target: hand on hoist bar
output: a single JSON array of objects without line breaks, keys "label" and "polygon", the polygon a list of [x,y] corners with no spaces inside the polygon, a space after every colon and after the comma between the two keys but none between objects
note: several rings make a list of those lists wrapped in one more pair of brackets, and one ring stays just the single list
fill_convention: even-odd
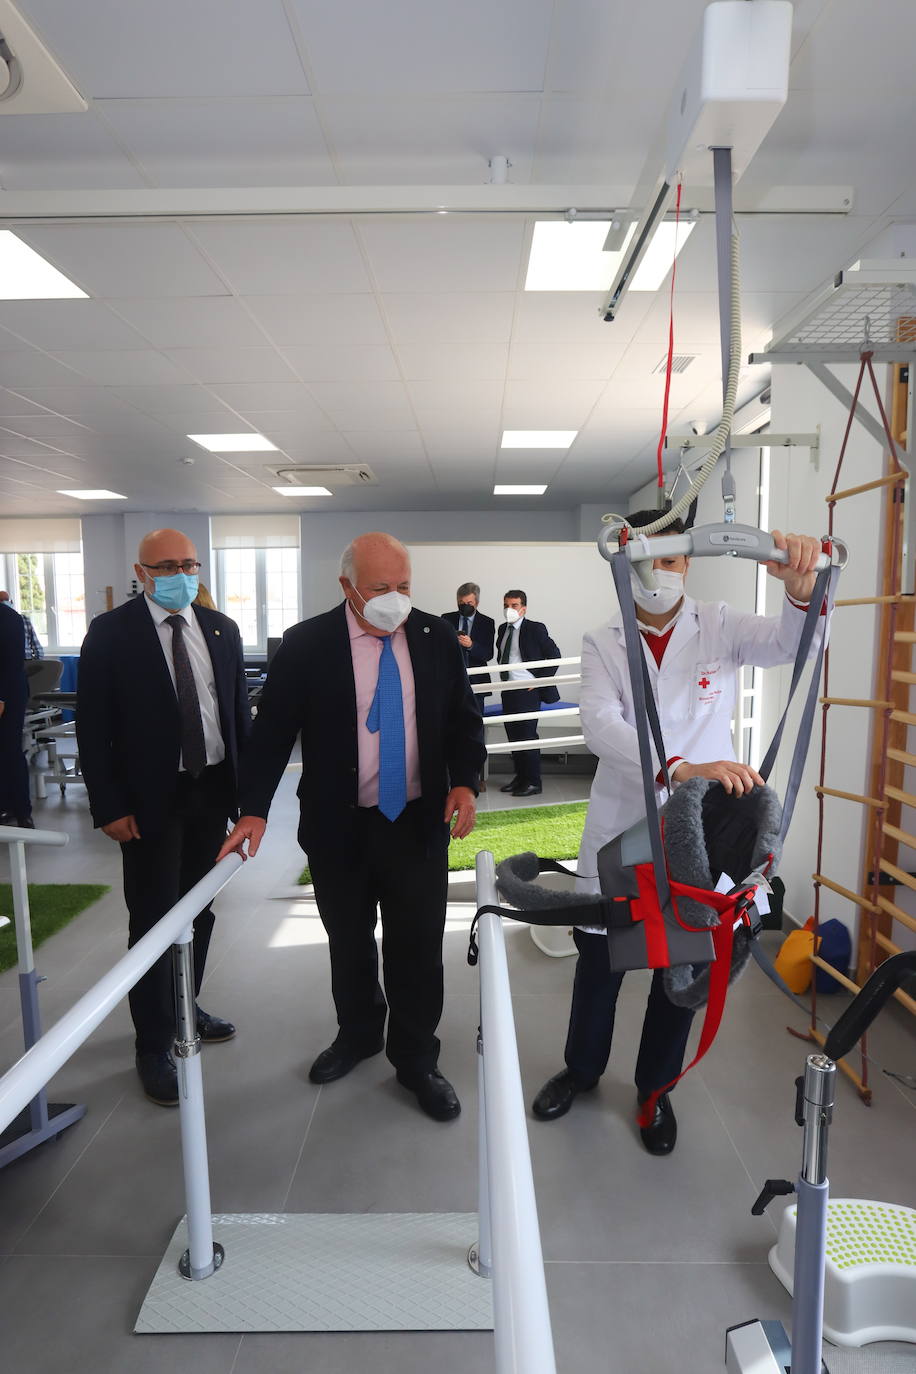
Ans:
[{"label": "hand on hoist bar", "polygon": [[808,603],[812,594],[816,578],[816,571],[822,552],[821,541],[811,536],[790,534],[784,535],[779,530],[772,530],[772,537],[776,548],[786,552],[786,562],[767,561],[765,565],[769,574],[782,581],[789,596],[800,603]]}]

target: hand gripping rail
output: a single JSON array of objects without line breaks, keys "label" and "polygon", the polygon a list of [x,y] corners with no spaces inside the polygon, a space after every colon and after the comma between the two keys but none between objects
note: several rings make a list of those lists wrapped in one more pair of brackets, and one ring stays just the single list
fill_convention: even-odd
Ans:
[{"label": "hand gripping rail", "polygon": [[[207,1278],[222,1262],[222,1248],[213,1242],[200,1055],[196,1027],[192,946],[194,920],[242,865],[241,856],[232,853],[218,863],[106,974],[0,1079],[0,1133],[5,1129],[169,947],[176,945],[175,961],[178,996],[178,1036],[175,1049],[179,1072],[179,1106],[188,1220],[189,1246],[179,1266],[184,1277],[195,1279]],[[17,836],[29,836],[28,842],[50,844],[61,843],[60,837],[48,838],[49,832],[16,831]]]}]

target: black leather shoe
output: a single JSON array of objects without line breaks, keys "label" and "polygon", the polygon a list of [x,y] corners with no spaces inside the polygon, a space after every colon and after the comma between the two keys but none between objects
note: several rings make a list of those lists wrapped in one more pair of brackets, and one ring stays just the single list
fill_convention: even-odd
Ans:
[{"label": "black leather shoe", "polygon": [[229,1021],[209,1014],[197,1006],[196,1011],[196,1019],[197,1033],[203,1043],[220,1043],[233,1039],[236,1034],[236,1027]]},{"label": "black leather shoe", "polygon": [[158,1105],[169,1107],[177,1106],[179,1097],[178,1090],[177,1068],[171,1055],[167,1053],[146,1052],[136,1054],[136,1067],[144,1092],[148,1099]]},{"label": "black leather shoe", "polygon": [[512,795],[518,797],[524,797],[536,795],[542,793],[542,784],[531,784],[520,785],[513,790]]},{"label": "black leather shoe", "polygon": [[568,1069],[564,1069],[546,1082],[532,1103],[532,1110],[535,1117],[541,1120],[555,1120],[568,1112],[577,1094],[593,1090],[597,1083],[583,1084],[575,1079]]},{"label": "black leather shoe", "polygon": [[[661,1156],[669,1154],[674,1150],[677,1138],[677,1122],[668,1094],[663,1094],[658,1098],[653,1121],[648,1127],[640,1127],[640,1135],[644,1146],[650,1154]],[[640,1094],[638,1098],[640,1106],[647,1098]]]},{"label": "black leather shoe", "polygon": [[310,1081],[317,1084],[329,1083],[345,1076],[362,1060],[378,1054],[384,1047],[384,1040],[380,1037],[378,1042],[366,1048],[353,1048],[338,1038],[332,1045],[320,1053],[310,1067],[308,1076]]},{"label": "black leather shoe", "polygon": [[500,791],[503,793],[511,793],[518,787],[519,781],[517,777],[513,777],[512,779],[500,787]]},{"label": "black leather shoe", "polygon": [[457,1118],[461,1110],[460,1103],[452,1086],[438,1070],[434,1070],[413,1075],[403,1074],[399,1069],[397,1079],[402,1086],[415,1093],[419,1106],[428,1116],[437,1121],[446,1122]]}]

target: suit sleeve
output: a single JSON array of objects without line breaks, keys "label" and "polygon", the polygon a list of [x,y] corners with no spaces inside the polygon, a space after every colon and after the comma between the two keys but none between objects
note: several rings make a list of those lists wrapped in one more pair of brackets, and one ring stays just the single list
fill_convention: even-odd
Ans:
[{"label": "suit sleeve", "polygon": [[468,679],[460,649],[456,641],[454,649],[448,653],[449,680],[450,686],[446,728],[446,756],[451,787],[464,786],[478,792],[480,775],[486,756],[481,711]]},{"label": "suit sleeve", "polygon": [[272,800],[289,759],[297,735],[303,724],[304,706],[303,677],[297,651],[285,637],[271,664],[258,705],[257,715],[241,757],[239,793],[240,814],[267,818]]},{"label": "suit sleeve", "polygon": [[[475,642],[475,649],[483,664],[488,663],[494,656],[495,622],[487,618],[486,624],[481,624],[481,630],[478,638]],[[478,628],[479,617],[475,617],[474,629]]]},{"label": "suit sleeve", "polygon": [[[559,648],[550,636],[545,627],[544,633],[543,658],[559,658],[562,656]],[[557,674],[558,669],[558,665],[554,664],[540,670],[540,674],[545,677],[551,677]]]},{"label": "suit sleeve", "polygon": [[91,623],[81,648],[78,673],[76,730],[81,772],[85,781],[95,828],[101,827],[132,813],[128,789],[121,773],[112,727],[119,712],[109,645],[106,641],[106,630]]},{"label": "suit sleeve", "polygon": [[24,674],[25,644],[24,622],[16,612],[9,610],[0,615],[0,701],[11,702],[19,700],[23,696],[22,681]]}]

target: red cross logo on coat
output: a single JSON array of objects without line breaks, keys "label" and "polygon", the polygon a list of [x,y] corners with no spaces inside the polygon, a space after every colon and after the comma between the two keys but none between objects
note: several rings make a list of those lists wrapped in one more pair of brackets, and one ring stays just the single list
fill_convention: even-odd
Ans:
[{"label": "red cross logo on coat", "polygon": [[699,681],[698,685],[703,689],[706,689],[710,684],[710,680],[704,675]]}]

